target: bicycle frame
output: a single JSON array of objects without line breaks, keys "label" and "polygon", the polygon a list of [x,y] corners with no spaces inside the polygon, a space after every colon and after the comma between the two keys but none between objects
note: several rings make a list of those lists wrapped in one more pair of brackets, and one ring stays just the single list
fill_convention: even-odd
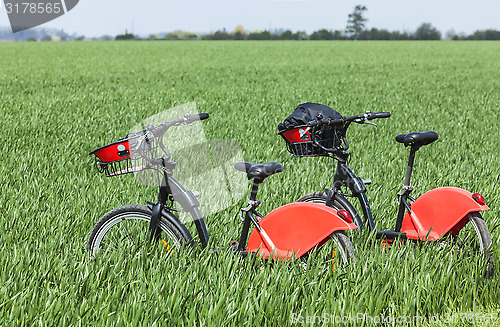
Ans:
[{"label": "bicycle frame", "polygon": [[[375,225],[373,216],[366,192],[366,188],[364,180],[356,176],[354,172],[348,166],[347,161],[337,157],[338,163],[334,175],[334,185],[332,189],[327,191],[333,193],[332,200],[336,200],[343,205],[349,203],[346,207],[359,224],[358,226],[361,232],[363,226],[363,221],[367,223],[370,231],[375,231]],[[411,149],[410,156],[404,183],[403,190],[400,194],[398,215],[397,213],[395,232],[400,232],[402,223],[406,210],[410,208],[409,199],[415,200],[409,196],[412,188],[409,184],[415,156],[415,149]],[[363,211],[364,220],[359,219],[359,214],[344,196],[357,198]],[[343,186],[349,188],[353,194],[346,195],[342,193],[340,189]],[[332,205],[328,201],[327,196],[327,205]]]},{"label": "bicycle frame", "polygon": [[[454,235],[467,223],[466,217],[469,212],[488,210],[487,206],[479,203],[471,192],[462,189],[451,187],[441,187],[427,192],[416,200],[409,195],[413,189],[410,183],[416,151],[420,148],[413,145],[410,150],[410,154],[402,190],[397,194],[399,198],[399,207],[394,230],[384,230],[376,233],[376,238],[394,239],[398,238],[403,240],[407,239],[436,240],[450,231]],[[376,231],[373,217],[367,196],[364,181],[355,175],[353,171],[348,167],[347,160],[337,157],[338,161],[334,176],[334,185],[332,189],[327,191],[326,205],[332,206],[332,201],[336,200],[354,217],[360,230],[364,227],[357,211],[345,197],[354,197],[358,199],[363,212],[364,220],[368,225],[370,231]],[[341,187],[348,187],[353,194],[342,194]]]},{"label": "bicycle frame", "polygon": [[[339,203],[349,212],[356,222],[360,232],[363,230],[364,222],[366,222],[370,231],[375,231],[375,225],[373,216],[366,192],[365,180],[357,177],[353,171],[349,168],[348,163],[349,154],[346,150],[350,147],[346,137],[346,132],[352,121],[346,122],[342,127],[341,135],[345,146],[333,152],[332,159],[338,161],[334,174],[333,188],[325,190],[327,194],[326,205],[331,207],[335,199]],[[410,185],[411,174],[413,169],[415,154],[418,148],[412,146],[402,191],[398,193],[399,199],[399,208],[396,220],[396,225],[394,231],[386,231],[392,237],[399,236],[406,210],[411,211],[408,200],[416,201],[409,195],[413,189]],[[364,220],[361,220],[358,212],[349,201],[344,197],[357,197],[363,212]],[[351,194],[343,194],[340,187],[346,187],[351,190]],[[380,238],[381,234],[377,232],[377,237]],[[315,141],[316,145],[320,146],[316,140]],[[402,239],[407,236],[401,235]],[[354,116],[349,118],[360,117]]]},{"label": "bicycle frame", "polygon": [[[178,119],[163,123],[157,126],[149,125],[144,130],[134,133],[128,133],[126,137],[90,152],[96,156],[96,167],[99,172],[104,172],[108,177],[137,172],[147,169],[153,169],[161,175],[161,180],[158,193],[158,199],[157,203],[147,202],[147,206],[151,211],[151,216],[148,231],[150,241],[158,240],[161,232],[158,224],[162,217],[178,230],[190,246],[194,244],[193,238],[186,226],[172,213],[177,210],[167,205],[167,201],[175,201],[179,203],[183,211],[189,213],[194,221],[202,247],[206,247],[210,239],[199,207],[199,203],[192,191],[186,190],[183,185],[171,175],[177,163],[170,161],[171,155],[163,143],[163,135],[171,126],[189,125],[195,121],[199,121],[210,118],[207,113],[192,115],[187,114]],[[159,158],[156,150],[159,146],[165,156]]]},{"label": "bicycle frame", "polygon": [[[346,209],[356,222],[360,232],[363,230],[364,222],[367,223],[370,231],[375,230],[375,225],[370,205],[366,194],[366,181],[356,176],[354,172],[349,168],[348,163],[349,153],[347,152],[349,145],[346,135],[347,130],[352,122],[359,122],[360,118],[362,123],[367,123],[377,126],[370,122],[366,122],[366,119],[383,118],[390,117],[390,113],[376,113],[366,112],[366,115],[360,115],[338,119],[336,123],[342,124],[341,131],[341,138],[344,145],[342,148],[330,149],[322,146],[315,137],[315,132],[310,133],[312,139],[315,145],[328,153],[333,159],[333,165],[336,159],[338,162],[334,172],[333,188],[324,190],[327,194],[326,205],[332,207],[333,201],[337,201]],[[352,204],[344,197],[356,197],[360,203],[364,217],[364,221],[361,219],[359,214]],[[311,122],[307,126],[318,126],[318,124],[330,124],[336,122],[328,120],[326,121],[319,119]],[[343,194],[341,188],[344,186],[351,190],[352,194]]]},{"label": "bicycle frame", "polygon": [[155,204],[148,202],[148,207],[152,208],[152,215],[149,227],[150,237],[152,240],[156,234],[157,222],[162,214],[175,226],[179,229],[183,235],[189,242],[192,245],[194,240],[184,224],[177,218],[173,214],[169,215],[173,209],[167,206],[167,202],[172,198],[181,205],[182,209],[190,214],[195,224],[200,241],[203,248],[207,246],[209,241],[209,237],[207,229],[201,213],[199,209],[199,203],[192,191],[186,190],[181,183],[172,177],[172,169],[168,169],[163,172],[162,180],[159,189],[158,198],[158,202]]},{"label": "bicycle frame", "polygon": [[[250,224],[253,223],[255,227],[256,228],[260,229],[259,232],[263,232],[253,214],[255,214],[260,217],[258,218],[263,218],[263,216],[253,209],[252,211],[247,211],[244,217],[243,224],[240,236],[237,250],[244,256],[245,256],[249,253],[245,251],[245,250],[248,237],[248,233],[250,228]],[[269,243],[269,246],[273,247],[272,240],[270,245]]]},{"label": "bicycle frame", "polygon": [[253,223],[256,228],[260,228],[260,226],[255,218],[252,214],[256,214],[260,218],[264,218],[261,214],[256,211],[256,207],[261,203],[256,201],[256,197],[258,190],[259,184],[254,181],[253,184],[251,193],[249,201],[249,207],[247,207],[243,221],[243,224],[238,245],[238,251],[244,255],[247,255],[244,251],[248,237],[248,233],[250,228],[250,224]]},{"label": "bicycle frame", "polygon": [[[330,190],[334,194],[332,200],[335,199],[344,205],[348,203],[347,207],[353,217],[358,217],[356,221],[360,224],[358,229],[362,230],[363,222],[359,218],[359,214],[349,201],[344,198],[344,196],[353,197],[357,197],[363,212],[364,222],[367,222],[370,231],[375,231],[375,225],[373,216],[366,193],[366,188],[364,180],[356,176],[354,172],[348,167],[347,160],[342,160],[345,158],[333,158],[339,161],[334,175],[334,187]],[[394,238],[398,236],[406,240],[406,235],[400,233],[404,217],[407,209],[411,212],[409,201],[407,200],[416,201],[409,195],[413,189],[410,185],[410,181],[414,163],[415,155],[417,148],[411,147],[409,159],[404,182],[402,191],[398,193],[399,199],[399,207],[396,219],[396,225],[394,231],[377,232],[377,238],[384,236]],[[347,186],[353,194],[349,195],[342,194],[340,190],[340,186]],[[328,197],[327,196],[327,205],[332,205],[328,203]]]}]

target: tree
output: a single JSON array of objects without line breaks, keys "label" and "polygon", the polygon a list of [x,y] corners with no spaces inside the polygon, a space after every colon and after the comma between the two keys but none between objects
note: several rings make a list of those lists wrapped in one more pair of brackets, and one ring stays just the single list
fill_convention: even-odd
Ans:
[{"label": "tree", "polygon": [[235,40],[244,40],[245,38],[245,34],[246,34],[243,26],[241,25],[237,25],[233,31],[232,33],[234,41]]},{"label": "tree", "polygon": [[234,36],[223,31],[217,31],[213,34],[209,34],[202,37],[203,40],[230,40],[235,39],[232,37]]},{"label": "tree", "polygon": [[237,31],[237,32],[233,34],[233,36],[234,40],[244,40],[245,38],[245,36],[239,31]]},{"label": "tree", "polygon": [[304,31],[297,31],[297,33],[295,34],[297,38],[297,40],[308,40],[309,38],[308,34]]},{"label": "tree", "polygon": [[179,36],[175,33],[171,32],[169,33],[167,33],[164,38],[166,40],[179,40]]},{"label": "tree", "polygon": [[315,32],[311,34],[310,39],[313,40],[333,40],[333,34],[329,31],[325,29],[321,29],[321,30]]},{"label": "tree", "polygon": [[500,40],[500,31],[492,30],[493,29],[489,29],[485,31],[484,32],[484,39],[487,40]]},{"label": "tree", "polygon": [[115,38],[115,40],[134,40],[136,38],[133,34],[129,34],[127,29],[125,32],[125,34],[119,35],[118,34]]},{"label": "tree", "polygon": [[434,27],[429,23],[424,23],[418,27],[415,33],[415,38],[418,40],[440,40],[441,38],[441,33]]},{"label": "tree", "polygon": [[391,34],[388,30],[382,29],[380,30],[376,28],[372,28],[369,32],[369,38],[366,39],[377,40],[390,40],[391,38]]},{"label": "tree", "polygon": [[245,35],[245,31],[243,26],[241,25],[237,25],[233,31],[232,34],[234,35],[239,32],[241,35]]},{"label": "tree", "polygon": [[271,40],[272,38],[272,36],[270,32],[269,31],[257,32],[258,31],[250,33],[247,37],[247,40]]},{"label": "tree", "polygon": [[351,35],[352,39],[358,39],[361,34],[365,29],[365,22],[368,20],[363,15],[367,10],[366,6],[357,5],[354,9],[353,13],[349,14],[348,22],[346,30],[347,34]]},{"label": "tree", "polygon": [[462,39],[476,40],[500,40],[500,31],[492,30],[493,29],[489,29],[487,30],[483,30],[485,31],[479,30],[475,31],[473,34],[467,37],[463,37]]},{"label": "tree", "polygon": [[287,30],[282,33],[281,34],[279,38],[282,40],[297,40],[297,35],[292,33],[290,30]]}]

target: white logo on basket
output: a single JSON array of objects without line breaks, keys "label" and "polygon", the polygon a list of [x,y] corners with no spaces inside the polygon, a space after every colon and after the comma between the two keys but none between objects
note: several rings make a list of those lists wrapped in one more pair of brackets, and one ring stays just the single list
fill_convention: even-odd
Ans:
[{"label": "white logo on basket", "polygon": [[120,151],[124,151],[125,150],[125,146],[123,144],[119,144],[117,147],[117,150]]},{"label": "white logo on basket", "polygon": [[309,134],[307,134],[308,130],[310,129],[308,128],[304,129],[306,130],[302,129],[299,129],[299,136],[301,140],[309,140]]}]

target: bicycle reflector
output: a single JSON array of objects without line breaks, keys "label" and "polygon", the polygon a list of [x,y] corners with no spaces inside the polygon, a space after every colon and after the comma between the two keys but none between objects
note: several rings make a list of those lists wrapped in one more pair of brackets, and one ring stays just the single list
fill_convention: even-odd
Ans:
[{"label": "bicycle reflector", "polygon": [[479,193],[475,193],[473,194],[472,195],[473,199],[479,204],[481,205],[485,205],[485,200],[483,196]]},{"label": "bicycle reflector", "polygon": [[344,210],[338,210],[337,212],[339,216],[340,216],[348,223],[352,223],[352,218],[348,211]]}]

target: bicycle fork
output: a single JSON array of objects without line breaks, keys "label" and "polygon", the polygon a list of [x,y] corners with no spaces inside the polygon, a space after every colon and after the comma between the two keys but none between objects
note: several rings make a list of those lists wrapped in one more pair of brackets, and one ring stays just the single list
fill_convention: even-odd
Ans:
[{"label": "bicycle fork", "polygon": [[148,203],[148,205],[152,210],[152,214],[148,230],[150,242],[159,236],[157,233],[159,233],[158,224],[162,215],[180,231],[189,244],[193,244],[193,239],[190,233],[184,224],[173,214],[164,214],[165,212],[169,213],[167,205],[167,201],[173,198],[173,200],[179,203],[184,211],[189,213],[193,218],[200,241],[203,248],[207,246],[209,241],[209,236],[202,216],[199,209],[199,204],[193,192],[187,190],[174,178],[165,172],[160,185],[158,197],[158,201],[156,204]]},{"label": "bicycle fork", "polygon": [[158,234],[158,230],[157,226],[169,196],[171,193],[170,187],[166,180],[169,176],[163,176],[161,184],[159,188],[158,198],[158,202],[153,206],[152,211],[151,218],[148,230],[149,232],[149,238],[150,242],[157,239],[159,235]]},{"label": "bicycle fork", "polygon": [[371,179],[362,179],[356,176],[346,163],[339,161],[334,174],[334,185],[332,189],[327,189],[325,190],[327,194],[326,205],[332,207],[334,200],[341,204],[351,215],[353,217],[360,232],[363,230],[364,224],[357,211],[351,203],[338,191],[342,186],[346,186],[351,190],[352,196],[358,198],[365,220],[368,224],[368,228],[372,231],[375,230],[375,225],[368,199],[366,195],[366,185],[371,183]]}]

